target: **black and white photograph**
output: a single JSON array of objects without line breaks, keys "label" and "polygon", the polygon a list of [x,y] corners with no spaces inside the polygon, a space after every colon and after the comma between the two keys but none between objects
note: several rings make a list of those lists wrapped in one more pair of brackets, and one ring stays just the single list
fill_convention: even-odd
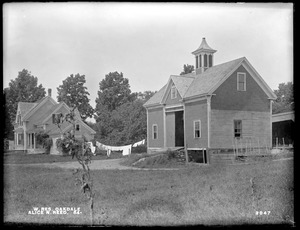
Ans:
[{"label": "black and white photograph", "polygon": [[3,220],[4,226],[55,226],[186,227],[278,226],[295,228],[294,209],[294,128],[295,124],[294,99],[294,3],[212,3],[178,2],[22,2],[2,4],[3,28]]}]

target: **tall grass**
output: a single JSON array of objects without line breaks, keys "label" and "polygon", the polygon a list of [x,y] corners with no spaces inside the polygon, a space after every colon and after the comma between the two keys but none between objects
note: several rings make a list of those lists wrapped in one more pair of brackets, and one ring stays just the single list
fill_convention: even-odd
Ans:
[{"label": "tall grass", "polygon": [[[219,225],[281,223],[290,224],[293,219],[294,202],[293,169],[293,161],[278,161],[246,165],[234,166],[209,166],[169,171],[158,171],[116,170],[92,171],[94,182],[94,189],[96,193],[95,208],[95,218],[98,224],[107,225],[195,225]],[[89,224],[89,210],[83,197],[78,195],[80,191],[74,191],[74,184],[72,171],[59,169],[55,170],[46,168],[15,166],[4,166],[4,222],[25,223],[72,224]],[[81,207],[82,215],[43,215],[38,216],[28,215],[28,211],[34,207]],[[257,216],[254,211],[271,211],[269,216]],[[254,193],[252,196],[251,177],[253,181]]]}]

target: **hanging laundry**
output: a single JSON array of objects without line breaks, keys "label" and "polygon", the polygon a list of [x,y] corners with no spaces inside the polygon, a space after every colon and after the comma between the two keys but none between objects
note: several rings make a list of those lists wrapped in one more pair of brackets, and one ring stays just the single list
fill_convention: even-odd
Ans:
[{"label": "hanging laundry", "polygon": [[111,153],[111,150],[109,149],[107,149],[107,157],[110,157]]},{"label": "hanging laundry", "polygon": [[[130,155],[131,153],[131,151],[132,145],[120,146],[111,146],[105,145],[97,141],[96,144],[96,145],[99,149],[106,150],[107,150],[107,157],[108,155],[108,158],[111,153],[111,151],[118,151],[122,151],[122,155]],[[109,149],[110,151],[108,151]]]},{"label": "hanging laundry", "polygon": [[132,147],[136,147],[140,145],[144,145],[145,143],[145,139],[142,140],[133,144]]},{"label": "hanging laundry", "polygon": [[95,155],[97,155],[95,153],[96,147],[92,145],[94,144],[92,142],[88,142],[90,148],[92,153]]},{"label": "hanging laundry", "polygon": [[130,155],[131,153],[131,145],[124,147],[122,153],[123,156]]}]

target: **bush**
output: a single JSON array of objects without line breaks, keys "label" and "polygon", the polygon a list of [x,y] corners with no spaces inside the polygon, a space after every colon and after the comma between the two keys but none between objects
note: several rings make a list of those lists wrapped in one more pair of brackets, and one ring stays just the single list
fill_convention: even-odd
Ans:
[{"label": "bush", "polygon": [[136,147],[132,147],[131,153],[146,153],[147,151],[147,146],[145,145],[139,145]]},{"label": "bush", "polygon": [[95,152],[94,153],[95,155],[99,155],[103,156],[107,155],[107,151],[106,150],[102,150],[100,149],[96,146]]},{"label": "bush", "polygon": [[171,159],[175,159],[178,153],[175,151],[169,150],[169,148],[166,152],[166,156],[167,154],[169,161]]},{"label": "bush", "polygon": [[5,138],[4,141],[4,148],[5,152],[7,150],[9,150],[9,140]]},{"label": "bush", "polygon": [[52,138],[50,138],[48,134],[47,134],[43,131],[42,131],[36,134],[36,140],[38,145],[42,145],[46,150],[46,152],[44,153],[48,154],[50,153],[50,149],[53,144]]}]

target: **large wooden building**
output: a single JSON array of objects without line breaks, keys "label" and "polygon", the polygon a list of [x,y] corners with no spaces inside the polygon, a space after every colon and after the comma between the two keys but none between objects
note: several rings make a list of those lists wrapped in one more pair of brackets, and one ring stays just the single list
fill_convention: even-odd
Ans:
[{"label": "large wooden building", "polygon": [[165,85],[144,104],[147,111],[147,142],[148,152],[163,150],[176,147],[183,147],[190,151],[217,149],[233,149],[233,141],[236,139],[242,140],[251,139],[254,145],[265,145],[271,147],[272,143],[272,100],[277,99],[274,93],[245,57],[240,58],[220,64],[214,66],[214,56],[215,50],[208,46],[204,37],[199,48],[192,53],[195,57],[195,71],[189,74],[181,75],[171,75]]}]

